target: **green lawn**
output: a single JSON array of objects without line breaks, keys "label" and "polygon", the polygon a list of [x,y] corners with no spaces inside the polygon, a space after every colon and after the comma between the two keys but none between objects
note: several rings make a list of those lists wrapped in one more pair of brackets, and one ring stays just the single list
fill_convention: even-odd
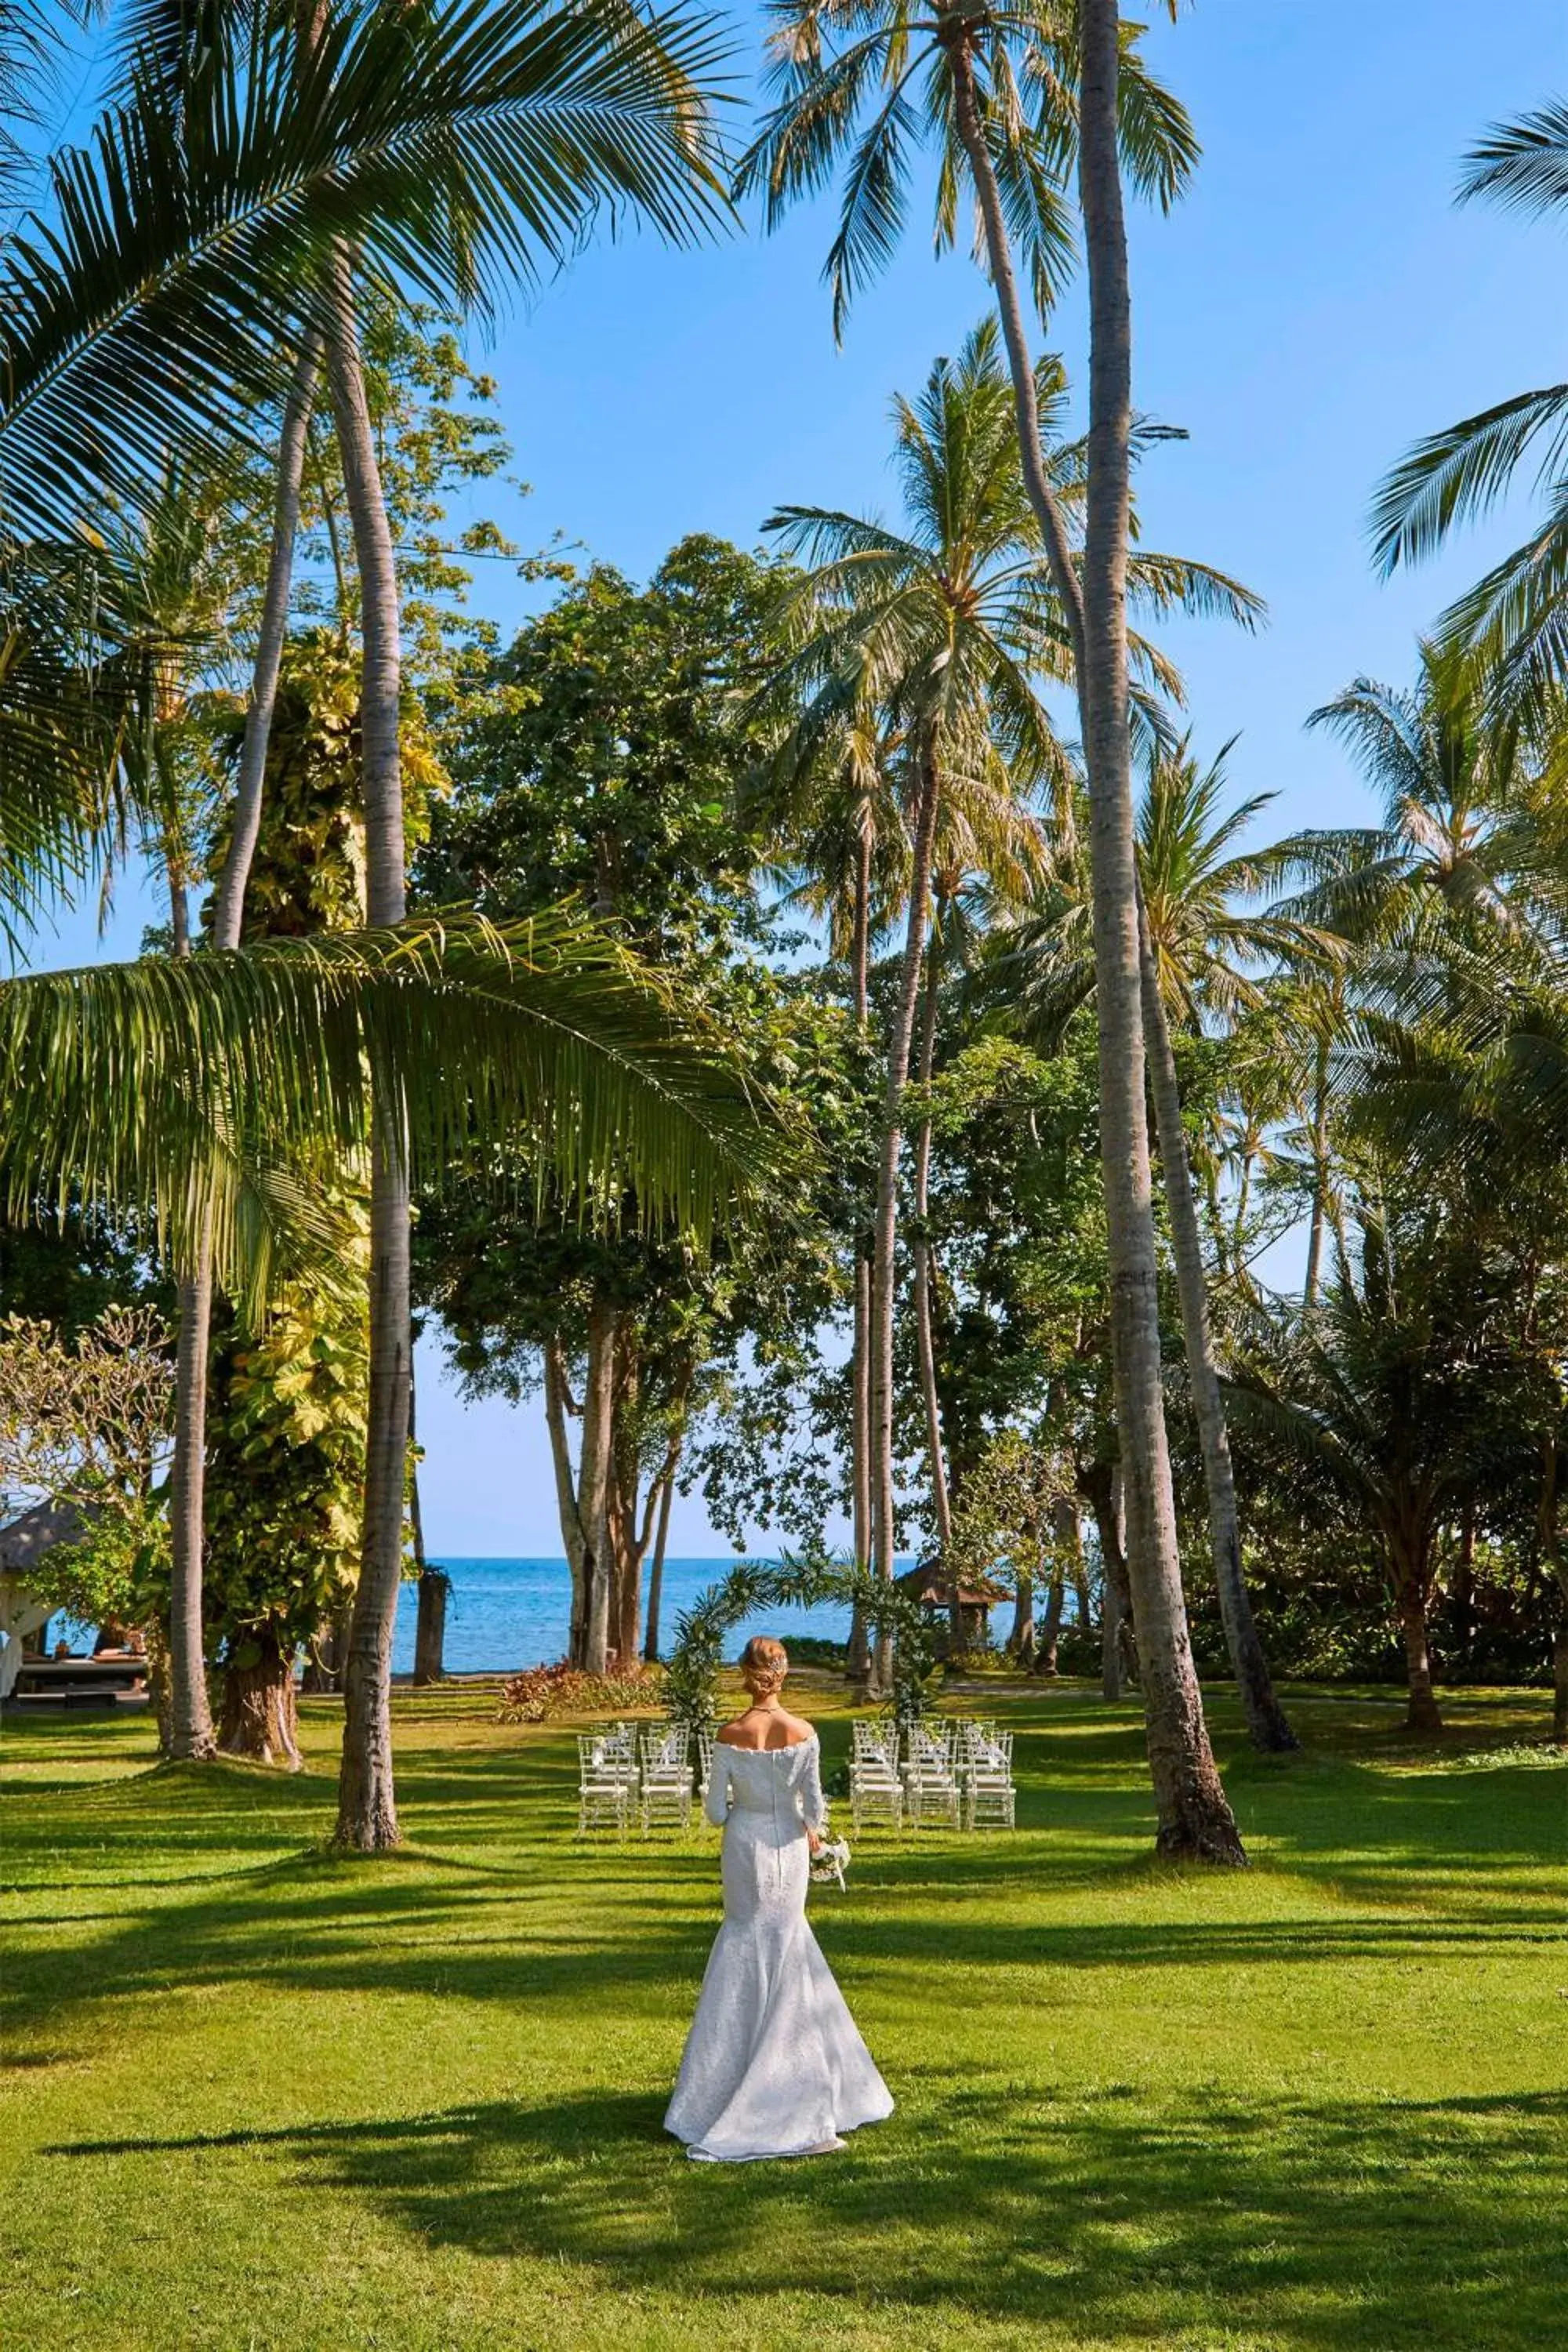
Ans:
[{"label": "green lawn", "polygon": [[[1535,1693],[1451,1697],[1452,1732],[1436,1753],[1404,1745],[1388,1696],[1293,1696],[1310,1752],[1267,1767],[1241,1752],[1226,1703],[1213,1712],[1255,1869],[1239,1876],[1156,1871],[1135,1716],[1073,1685],[1017,1702],[1020,1830],[974,1840],[865,1838],[847,1894],[816,1901],[819,1936],[900,2103],[896,2116],[830,2159],[724,2169],[690,2165],[659,2124],[717,1912],[716,1841],[577,1844],[569,1731],[499,1729],[471,1691],[399,1702],[400,1787],[408,1851],[383,1864],[325,1860],[336,1725],[327,1702],[308,1709],[309,1773],[152,1770],[147,1722],[65,1718],[5,1731],[0,1749],[0,2338],[8,2352],[503,2347],[1037,2347],[1493,2352],[1561,2343],[1568,2303],[1568,1958],[1563,1940],[1566,1776],[1539,1748],[1546,1702]],[[795,1686],[835,1761],[848,1736],[833,1696]]]}]

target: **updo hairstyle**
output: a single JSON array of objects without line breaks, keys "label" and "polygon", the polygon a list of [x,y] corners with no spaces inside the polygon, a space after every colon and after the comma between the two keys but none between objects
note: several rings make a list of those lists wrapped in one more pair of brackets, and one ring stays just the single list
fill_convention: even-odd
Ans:
[{"label": "updo hairstyle", "polygon": [[772,1637],[757,1636],[748,1641],[740,1662],[741,1680],[754,1701],[760,1702],[776,1696],[788,1671],[788,1656],[782,1643]]}]

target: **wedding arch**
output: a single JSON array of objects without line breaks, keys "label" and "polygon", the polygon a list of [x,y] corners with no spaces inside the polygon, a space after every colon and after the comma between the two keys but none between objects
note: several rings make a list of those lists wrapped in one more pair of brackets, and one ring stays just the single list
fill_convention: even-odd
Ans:
[{"label": "wedding arch", "polygon": [[912,1594],[848,1565],[825,1559],[791,1559],[776,1562],[741,1561],[678,1617],[676,1647],[666,1671],[666,1694],[671,1716],[694,1729],[708,1729],[717,1714],[716,1691],[724,1640],[736,1625],[759,1611],[805,1608],[832,1603],[860,1609],[868,1626],[893,1636],[895,1646],[895,1702],[901,1711],[920,1712],[919,1697],[935,1659],[935,1629],[925,1608]]}]

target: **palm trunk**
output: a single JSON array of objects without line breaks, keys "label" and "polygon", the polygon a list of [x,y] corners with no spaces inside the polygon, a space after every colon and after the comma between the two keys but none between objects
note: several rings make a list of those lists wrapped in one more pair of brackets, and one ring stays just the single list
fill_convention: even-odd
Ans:
[{"label": "palm trunk", "polygon": [[971,21],[954,10],[940,33],[952,60],[956,125],[973,178],[1013,388],[1023,475],[1074,650],[1091,802],[1096,973],[1100,1021],[1101,1129],[1110,1255],[1117,1413],[1131,1472],[1134,1608],[1148,1653],[1143,1686],[1161,1853],[1237,1863],[1245,1858],[1208,1742],[1186,1622],[1161,1390],[1152,1208],[1143,1100],[1130,761],[1125,592],[1130,511],[1131,310],[1118,142],[1119,10],[1115,0],[1081,0],[1080,187],[1090,299],[1090,418],[1086,538],[1080,586],[1066,527],[1045,467],[1033,368],[1002,198],[978,107],[970,48]]},{"label": "palm trunk", "polygon": [[[854,1322],[851,1367],[851,1433],[852,1535],[855,1570],[859,1575],[869,1571],[872,1553],[871,1419],[871,1260],[866,1234],[858,1231],[854,1242]],[[868,1037],[872,834],[863,824],[858,846],[853,929],[853,983],[857,1034],[863,1044]],[[870,1669],[864,1612],[858,1602],[853,1609],[848,1645],[848,1672],[851,1678],[863,1681]]]},{"label": "palm trunk", "polygon": [[949,53],[952,75],[956,127],[972,172],[1013,390],[1018,446],[1026,491],[1042,533],[1051,576],[1063,607],[1081,694],[1085,658],[1083,596],[1073,560],[1070,538],[1046,467],[1034,368],[1000,188],[980,114],[970,40],[976,19],[956,9],[943,15],[939,37]]},{"label": "palm trunk", "polygon": [[413,1677],[414,1685],[424,1688],[445,1680],[444,1643],[447,1612],[451,1588],[450,1579],[443,1570],[425,1569],[418,1577]]},{"label": "palm trunk", "polygon": [[[930,885],[940,786],[934,753],[929,746],[922,756],[912,850],[906,938],[899,996],[889,1041],[872,1270],[871,1429],[874,1572],[885,1584],[893,1581],[895,1552],[893,1339],[899,1164],[902,1140],[902,1102],[907,1085],[930,903]],[[891,1687],[893,1635],[886,1627],[878,1633],[873,1677],[881,1689]]]},{"label": "palm trunk", "polygon": [[[370,1361],[364,1519],[361,1570],[343,1675],[345,1714],[336,1843],[351,1850],[380,1853],[398,1844],[391,1717],[391,1653],[402,1566],[411,1361],[410,1202],[405,1138],[394,1111],[384,1104],[374,1109],[370,1215]],[[395,559],[369,413],[348,256],[341,247],[334,255],[328,373],[360,583],[363,645],[361,714],[369,922],[375,926],[397,924],[405,912],[405,860],[400,749],[401,655]]]},{"label": "palm trunk", "polygon": [[1162,1855],[1241,1864],[1246,1858],[1210,1748],[1186,1620],[1163,1402],[1154,1223],[1144,1098],[1144,1050],[1131,759],[1126,588],[1131,509],[1131,306],[1118,142],[1119,11],[1115,0],[1082,0],[1079,166],[1090,313],[1089,415],[1083,577],[1084,635],[1080,695],[1090,799],[1101,1139],[1107,1214],[1117,1421],[1126,1479],[1130,1579]]},{"label": "palm trunk", "polygon": [[673,1471],[663,1485],[659,1501],[658,1523],[649,1577],[646,1622],[646,1633],[643,1655],[647,1664],[658,1664],[659,1654],[662,1579],[672,1506],[675,1481]]},{"label": "palm trunk", "polygon": [[[176,1415],[171,1479],[172,1547],[175,1597],[171,1666],[174,1755],[201,1761],[216,1752],[201,1664],[202,1603],[202,1546],[205,1523],[205,1434],[213,1286],[211,1222],[199,1230],[194,1273],[177,1287]],[[215,896],[213,945],[230,950],[240,944],[245,898],[259,826],[265,763],[289,610],[306,440],[320,359],[319,341],[310,333],[302,344],[283,415],[278,458],[273,531],[228,852]],[[173,881],[173,928],[177,955],[190,953],[188,904],[183,880]]]},{"label": "palm trunk", "polygon": [[209,1215],[199,1233],[196,1270],[177,1285],[174,1443],[170,1479],[171,1550],[172,1555],[169,1661],[170,1723],[167,1753],[174,1760],[206,1761],[217,1753],[206,1686],[203,1578],[203,1512],[208,1348],[212,1311],[211,1223]]},{"label": "palm trunk", "polygon": [[272,534],[245,734],[241,751],[229,849],[215,895],[212,925],[213,944],[222,950],[238,946],[242,935],[245,898],[259,829],[267,755],[286,637],[306,450],[321,363],[321,338],[312,329],[302,340],[283,413],[278,457]]},{"label": "palm trunk", "polygon": [[1170,1221],[1192,1400],[1203,1458],[1214,1570],[1222,1622],[1252,1746],[1263,1752],[1293,1752],[1299,1745],[1275,1695],[1243,1571],[1234,1477],[1221,1386],[1213,1351],[1199,1226],[1184,1130],[1173,1048],[1155,972],[1146,919],[1140,907],[1142,990],[1149,1068]]},{"label": "palm trunk", "polygon": [[1408,1685],[1406,1728],[1416,1733],[1436,1733],[1444,1727],[1434,1689],[1426,1608],[1426,1578],[1413,1563],[1395,1563],[1397,1613],[1405,1653]]},{"label": "palm trunk", "polygon": [[[922,1101],[914,1157],[912,1271],[919,1368],[925,1423],[934,1534],[942,1559],[945,1562],[952,1547],[952,1515],[936,1370],[932,1307],[933,1255],[927,1230],[931,1139],[929,1092],[933,1072],[937,1014],[938,951],[934,936],[927,952],[918,1068]],[[952,1605],[953,1633],[957,1637],[959,1607],[955,1577]]]},{"label": "palm trunk", "polygon": [[[194,1271],[178,1280],[174,1445],[170,1476],[171,1571],[169,1672],[170,1705],[166,1754],[172,1761],[208,1761],[217,1751],[206,1685],[204,1613],[204,1499],[205,1423],[212,1304],[212,1216],[209,1209],[199,1226]],[[181,919],[185,887],[173,857],[168,871],[175,957],[187,960],[192,952],[187,921]]]},{"label": "palm trunk", "polygon": [[1316,1303],[1320,1283],[1323,1239],[1327,1215],[1329,1180],[1326,1129],[1328,1050],[1326,1043],[1319,1045],[1315,1080],[1312,1128],[1314,1178],[1312,1204],[1302,1303],[1309,1311]]},{"label": "palm trunk", "polygon": [[408,1496],[413,1553],[417,1574],[417,1589],[413,1681],[416,1686],[426,1686],[445,1679],[444,1636],[451,1580],[439,1569],[432,1570],[426,1559],[416,1454],[416,1390],[411,1374],[408,1432],[410,1456]]}]

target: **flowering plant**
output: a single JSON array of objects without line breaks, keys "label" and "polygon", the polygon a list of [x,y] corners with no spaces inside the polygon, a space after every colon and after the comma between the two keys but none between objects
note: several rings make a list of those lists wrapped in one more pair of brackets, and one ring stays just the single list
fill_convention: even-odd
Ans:
[{"label": "flowering plant", "polygon": [[647,1707],[659,1703],[663,1680],[658,1669],[644,1667],[630,1673],[592,1676],[563,1662],[553,1665],[540,1665],[507,1678],[502,1687],[498,1720],[511,1723],[534,1723],[563,1715],[602,1712],[622,1707]]}]

